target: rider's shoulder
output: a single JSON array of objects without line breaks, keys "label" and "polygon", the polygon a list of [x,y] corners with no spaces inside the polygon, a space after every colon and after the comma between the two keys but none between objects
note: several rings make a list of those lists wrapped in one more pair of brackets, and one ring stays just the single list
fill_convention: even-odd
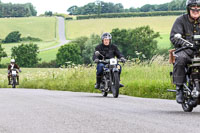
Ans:
[{"label": "rider's shoulder", "polygon": [[180,16],[176,19],[182,21],[188,19],[188,14],[184,14]]}]

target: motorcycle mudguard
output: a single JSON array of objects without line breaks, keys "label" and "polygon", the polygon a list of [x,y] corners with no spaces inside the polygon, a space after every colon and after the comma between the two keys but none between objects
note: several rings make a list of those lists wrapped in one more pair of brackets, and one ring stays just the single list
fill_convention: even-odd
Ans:
[{"label": "motorcycle mudguard", "polygon": [[112,71],[115,72],[119,72],[119,69],[117,68],[113,68]]}]

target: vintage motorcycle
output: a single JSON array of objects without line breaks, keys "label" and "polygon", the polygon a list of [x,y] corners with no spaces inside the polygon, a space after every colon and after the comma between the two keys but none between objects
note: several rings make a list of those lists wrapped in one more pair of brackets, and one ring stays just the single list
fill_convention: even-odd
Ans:
[{"label": "vintage motorcycle", "polygon": [[[192,62],[190,65],[189,63],[185,69],[186,73],[186,76],[187,82],[183,85],[184,101],[182,104],[182,107],[185,112],[192,112],[193,108],[200,104],[200,54],[199,49],[195,54],[193,59],[191,60]],[[175,50],[173,53],[174,56],[176,56],[176,53],[185,49],[190,48],[194,48],[195,45],[182,38],[183,37],[179,34],[176,34],[175,37],[176,39],[180,39],[184,41],[185,42],[183,47]],[[200,41],[200,35],[194,35],[193,37],[194,41]],[[167,91],[176,92],[176,90],[175,90],[169,90]],[[172,73],[169,75],[172,76]]]},{"label": "vintage motorcycle", "polygon": [[17,82],[16,78],[17,80],[17,69],[13,68],[12,70],[11,68],[11,82],[12,88],[16,88]]},{"label": "vintage motorcycle", "polygon": [[95,54],[98,58],[98,56],[102,56],[103,58],[103,60],[99,60],[99,63],[104,63],[105,65],[104,69],[103,67],[103,72],[102,79],[100,85],[100,90],[102,91],[102,95],[105,97],[107,96],[110,91],[112,93],[114,98],[118,98],[120,85],[120,73],[119,75],[120,65],[119,67],[118,62],[123,62],[119,59],[114,59],[116,58],[108,59],[104,59],[104,56],[98,51],[96,51]]}]

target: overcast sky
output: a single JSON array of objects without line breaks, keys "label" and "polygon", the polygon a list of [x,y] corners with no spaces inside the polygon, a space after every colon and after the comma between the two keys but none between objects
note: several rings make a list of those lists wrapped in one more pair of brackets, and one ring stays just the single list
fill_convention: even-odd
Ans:
[{"label": "overcast sky", "polygon": [[[5,3],[11,2],[14,3],[25,3],[29,2],[33,4],[36,8],[37,12],[38,10],[38,15],[45,12],[46,11],[51,11],[61,13],[67,13],[66,10],[70,7],[74,5],[81,6],[82,6],[90,2],[94,2],[97,0],[0,0]],[[136,7],[140,7],[146,4],[160,4],[172,1],[173,0],[103,0],[101,1],[107,2],[118,3],[122,3],[125,8]]]}]

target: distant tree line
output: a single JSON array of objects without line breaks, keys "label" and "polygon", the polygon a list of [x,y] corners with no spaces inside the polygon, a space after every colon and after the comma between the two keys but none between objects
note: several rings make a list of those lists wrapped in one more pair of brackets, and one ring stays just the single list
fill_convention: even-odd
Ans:
[{"label": "distant tree line", "polygon": [[174,0],[171,2],[158,5],[153,5],[147,4],[143,6],[140,8],[136,8],[132,7],[128,9],[125,9],[121,3],[113,4],[115,3],[107,2],[109,3],[101,1],[99,2],[88,3],[88,4],[81,7],[79,7],[75,5],[68,8],[67,13],[68,11],[70,15],[85,15],[94,14],[111,13],[116,13],[133,12],[144,12],[161,11],[170,11],[185,10],[186,8],[186,0]]},{"label": "distant tree line", "polygon": [[30,3],[23,4],[19,4],[5,3],[0,2],[0,17],[22,17],[35,16],[37,15],[37,11],[36,11],[34,6]]}]

